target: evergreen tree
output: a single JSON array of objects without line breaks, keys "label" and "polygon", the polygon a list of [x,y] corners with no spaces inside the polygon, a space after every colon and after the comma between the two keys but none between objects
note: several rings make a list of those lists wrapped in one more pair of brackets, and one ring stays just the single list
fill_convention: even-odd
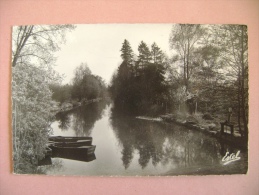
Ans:
[{"label": "evergreen tree", "polygon": [[153,43],[151,46],[151,52],[152,62],[154,63],[158,63],[162,64],[163,58],[163,53],[159,47],[158,47],[156,43]]},{"label": "evergreen tree", "polygon": [[112,96],[114,100],[115,106],[120,107],[125,111],[127,110],[132,114],[155,114],[162,110],[165,106],[165,102],[167,94],[167,86],[165,80],[165,67],[163,61],[163,54],[159,47],[155,44],[153,44],[153,55],[155,62],[151,62],[152,59],[150,50],[146,44],[142,40],[138,48],[139,53],[137,63],[142,68],[138,68],[133,66],[134,62],[133,63],[129,62],[126,54],[132,51],[127,41],[124,41],[121,51],[123,60],[122,64],[119,66],[117,74],[113,76],[111,85],[110,90],[112,92]]},{"label": "evergreen tree", "polygon": [[131,48],[130,43],[125,39],[123,43],[122,47],[120,51],[122,52],[121,55],[122,58],[124,62],[125,62],[129,65],[130,64],[132,64],[133,60],[133,52]]},{"label": "evergreen tree", "polygon": [[150,62],[151,58],[151,54],[149,49],[145,42],[141,41],[140,45],[138,47],[139,54],[138,57],[138,62],[143,65],[144,64],[146,64]]}]

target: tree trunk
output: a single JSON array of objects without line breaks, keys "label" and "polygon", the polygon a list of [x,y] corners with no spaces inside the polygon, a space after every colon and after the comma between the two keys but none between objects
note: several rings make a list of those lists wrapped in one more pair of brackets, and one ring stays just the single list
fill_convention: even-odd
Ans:
[{"label": "tree trunk", "polygon": [[241,101],[242,115],[244,126],[244,131],[246,140],[248,137],[248,132],[247,119],[245,107],[246,107],[245,94],[245,86],[244,88],[245,80],[245,72],[244,55],[244,42],[243,44],[244,36],[244,26],[240,27],[242,28],[241,43],[241,68],[242,74],[241,91]]},{"label": "tree trunk", "polygon": [[189,55],[190,49],[189,40],[188,38],[187,50],[186,65],[186,89],[188,92],[188,88],[189,74]]},{"label": "tree trunk", "polygon": [[18,40],[19,42],[17,46],[16,51],[14,55],[12,63],[12,67],[15,67],[20,56],[20,54],[28,39],[30,37],[34,26],[28,26],[28,28],[27,30],[27,26],[25,26],[23,32],[22,36],[20,40]]},{"label": "tree trunk", "polygon": [[241,92],[240,93],[241,89],[241,80],[240,76],[241,78],[240,71],[240,67],[237,69],[239,69],[238,74],[238,98],[237,96],[238,102],[238,112],[237,110],[238,118],[238,126],[240,134],[243,135],[241,128],[241,120],[240,122],[241,116],[241,104],[240,100]]}]

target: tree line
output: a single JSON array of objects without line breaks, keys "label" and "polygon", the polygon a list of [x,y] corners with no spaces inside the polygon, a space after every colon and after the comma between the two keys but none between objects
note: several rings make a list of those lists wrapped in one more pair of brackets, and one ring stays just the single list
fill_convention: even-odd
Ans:
[{"label": "tree line", "polygon": [[147,113],[154,114],[162,112],[167,95],[168,91],[168,87],[165,81],[165,73],[167,62],[165,54],[161,50],[156,43],[152,44],[151,48],[148,47],[146,43],[142,41],[139,45],[138,50],[140,54],[136,57],[131,48],[130,43],[126,40],[124,40],[121,50],[121,56],[123,61],[119,67],[117,71],[113,76],[109,89],[111,93],[112,98],[116,106],[122,110],[128,111],[128,114],[134,114]]},{"label": "tree line", "polygon": [[129,42],[125,39],[122,45],[121,52],[122,62],[115,73],[109,86],[109,90],[114,101],[115,108],[120,109],[134,115],[142,114],[151,115],[155,115],[163,113],[174,113],[179,112],[193,114],[198,112],[203,113],[208,113],[212,115],[225,116],[232,111],[234,121],[237,122],[240,133],[247,138],[248,132],[248,66],[247,27],[243,25],[211,25],[175,24],[172,28],[169,40],[169,45],[172,53],[170,59],[154,42],[149,49],[146,43],[142,41],[138,47],[138,55],[134,54]]},{"label": "tree line", "polygon": [[13,141],[13,168],[15,173],[35,173],[40,171],[37,167],[38,160],[42,159],[45,155],[48,138],[52,133],[52,129],[50,125],[55,113],[53,110],[57,104],[61,105],[65,102],[76,103],[106,96],[106,85],[101,77],[92,74],[86,63],[83,63],[75,69],[74,78],[70,84],[61,85],[62,77],[53,68],[57,58],[54,53],[60,49],[60,46],[66,42],[66,34],[76,28],[74,25],[41,25],[37,26],[31,25],[29,26],[18,26],[13,28],[12,43],[12,119]]},{"label": "tree line", "polygon": [[59,103],[59,105],[61,105],[66,102],[67,102],[71,103],[75,105],[79,103],[79,102],[82,103],[86,101],[95,99],[99,98],[103,98],[107,97],[106,89],[106,85],[103,79],[99,76],[92,74],[90,69],[89,68],[86,63],[82,63],[75,69],[74,74],[74,76],[70,84],[67,84],[63,85],[59,82],[56,82],[50,83],[50,88],[53,93],[52,95],[52,99]]},{"label": "tree line", "polygon": [[[113,76],[108,89],[114,102],[114,109],[122,110],[131,115],[145,114],[154,116],[160,114],[178,112],[186,112],[193,114],[198,112],[219,115],[225,115],[231,106],[233,113],[233,117],[237,122],[239,131],[247,138],[248,134],[248,46],[247,27],[243,25],[208,25],[174,24],[168,41],[172,52],[169,58],[155,42],[149,47],[143,40],[138,47],[138,55],[134,54],[129,42],[124,40],[121,50],[122,62]],[[92,74],[85,63],[76,68],[72,83],[65,85],[60,85],[62,78],[53,68],[56,60],[55,52],[60,50],[60,45],[64,43],[66,34],[76,28],[72,25],[46,25],[36,26],[32,25],[14,27],[12,41],[12,117],[13,139],[13,165],[15,173],[31,173],[36,171],[37,160],[44,157],[49,136],[52,131],[50,125],[53,115],[52,110],[56,102],[62,103],[67,102],[78,102],[107,96],[105,83],[99,76]]]}]

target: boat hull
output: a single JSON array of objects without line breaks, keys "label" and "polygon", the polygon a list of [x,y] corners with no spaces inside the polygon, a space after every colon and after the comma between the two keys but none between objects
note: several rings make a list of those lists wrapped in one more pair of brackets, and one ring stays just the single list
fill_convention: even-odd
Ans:
[{"label": "boat hull", "polygon": [[85,140],[89,141],[88,140],[92,141],[92,137],[77,137],[61,136],[50,136],[49,139],[49,141],[58,142],[76,142],[80,140]]},{"label": "boat hull", "polygon": [[96,146],[94,145],[90,145],[92,146],[83,146],[77,147],[69,146],[65,147],[55,146],[50,146],[50,147],[52,150],[52,156],[54,156],[66,154],[83,155],[87,155],[92,154],[94,153]]},{"label": "boat hull", "polygon": [[92,140],[78,140],[74,142],[59,142],[49,141],[48,146],[49,144],[49,148],[50,146],[65,147],[76,147],[87,146],[91,146],[92,144]]}]

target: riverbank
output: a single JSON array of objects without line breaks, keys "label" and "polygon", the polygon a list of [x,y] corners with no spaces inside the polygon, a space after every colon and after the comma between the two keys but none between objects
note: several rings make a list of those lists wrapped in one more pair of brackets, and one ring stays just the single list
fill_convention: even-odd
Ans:
[{"label": "riverbank", "polygon": [[188,115],[188,116],[180,114],[168,114],[164,115],[160,115],[159,117],[154,118],[142,116],[135,117],[138,119],[153,121],[162,122],[172,123],[189,128],[189,129],[199,131],[205,134],[216,138],[220,141],[222,141],[227,144],[231,145],[245,149],[247,148],[247,142],[244,137],[241,136],[240,132],[238,132],[237,128],[238,127],[234,125],[234,131],[232,135],[229,127],[225,127],[225,130],[223,134],[221,131],[221,125],[220,123],[225,121],[221,118],[214,118],[207,114],[202,115],[200,114]]},{"label": "riverbank", "polygon": [[75,102],[66,102],[62,104],[59,106],[58,106],[52,111],[56,114],[63,112],[71,111],[72,110],[77,108],[81,106],[88,105],[88,104],[98,102],[102,100],[102,98],[97,98],[89,100],[84,100],[79,102],[73,101]]}]

